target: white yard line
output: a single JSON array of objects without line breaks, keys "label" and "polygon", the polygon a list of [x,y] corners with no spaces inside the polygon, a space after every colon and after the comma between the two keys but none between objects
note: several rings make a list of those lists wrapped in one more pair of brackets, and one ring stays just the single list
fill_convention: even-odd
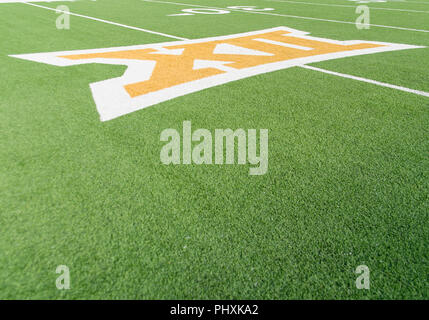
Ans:
[{"label": "white yard line", "polygon": [[23,2],[25,4],[36,7],[57,12],[64,13],[83,18],[108,24],[117,26],[133,30],[154,34],[170,38],[180,40],[188,40],[188,39],[171,35],[150,30],[140,28],[126,25],[106,20],[92,17],[65,11],[54,9],[56,8],[45,7],[47,6],[38,5],[33,3]]},{"label": "white yard line", "polygon": [[419,95],[427,97],[429,97],[429,92],[426,92],[418,90],[411,89],[404,87],[390,84],[377,81],[360,77],[350,75],[336,72],[323,69],[314,67],[307,65],[303,65],[299,67],[311,70],[320,72],[341,77],[355,80],[372,84],[380,86],[394,89],[402,91]]},{"label": "white yard line", "polygon": [[72,2],[76,0],[0,0],[0,4],[9,3],[18,3],[35,2],[62,2],[60,1],[67,2]]},{"label": "white yard line", "polygon": [[[317,21],[355,25],[355,22],[335,20],[318,18],[282,14],[254,11],[235,9],[226,8],[209,6],[202,5],[181,3],[164,1],[144,0],[140,1],[155,3],[160,3],[176,5],[180,6],[197,7],[232,11],[244,13],[257,14],[276,16],[293,18]],[[401,30],[417,32],[422,32],[429,33],[429,30],[416,29],[401,27],[382,25],[373,24],[369,24],[370,26],[375,27],[394,29]]]},{"label": "white yard line", "polygon": [[403,3],[408,3],[423,4],[429,4],[429,2],[425,2],[415,1],[400,1]]},{"label": "white yard line", "polygon": [[[348,5],[334,4],[318,3],[306,2],[296,1],[276,0],[263,0],[266,1],[272,2],[289,3],[294,4],[309,5],[322,6],[339,7],[356,8],[361,3],[356,3],[356,5]],[[408,9],[387,8],[375,7],[369,6],[370,10],[376,10],[397,11],[403,12],[422,13],[429,13],[429,11],[423,11]],[[371,3],[369,3],[364,4],[367,5]]]}]

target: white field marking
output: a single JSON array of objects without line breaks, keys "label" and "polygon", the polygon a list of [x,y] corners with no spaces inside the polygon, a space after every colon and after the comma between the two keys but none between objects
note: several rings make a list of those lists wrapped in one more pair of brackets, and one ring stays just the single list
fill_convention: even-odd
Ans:
[{"label": "white field marking", "polygon": [[263,56],[273,56],[273,54],[260,51],[252,49],[241,47],[230,44],[224,43],[222,43],[217,45],[213,51],[213,54],[222,54],[235,55],[233,54],[240,55]]},{"label": "white field marking", "polygon": [[155,49],[159,50],[155,52],[151,52],[148,54],[154,54],[171,55],[181,55],[183,53],[184,49],[171,49],[160,47],[159,48],[155,48]]},{"label": "white field marking", "polygon": [[366,3],[364,4],[381,3],[394,2],[398,3],[397,2],[403,3],[405,1],[403,0],[349,0],[347,1],[354,2],[359,4],[363,3],[362,4]]},{"label": "white field marking", "polygon": [[[354,5],[349,5],[333,4],[319,3],[305,2],[297,1],[277,0],[263,0],[265,1],[274,2],[287,3],[298,4],[307,5],[324,6],[339,7],[356,8],[356,6]],[[375,7],[370,6],[368,7],[372,10],[376,10],[397,11],[407,12],[418,13],[429,13],[429,11],[423,11],[408,9],[387,8]]]},{"label": "white field marking", "polygon": [[300,50],[309,51],[314,49],[312,48],[306,47],[293,44],[290,44],[282,42],[266,39],[260,38],[254,39],[256,41],[277,45],[285,47],[292,48]]},{"label": "white field marking", "polygon": [[[164,1],[144,0],[140,1],[155,3],[161,3],[182,6],[199,7],[217,9],[223,10],[227,10],[244,13],[257,14],[285,17],[300,19],[309,20],[337,23],[355,25],[355,22],[326,19],[310,17],[282,14],[272,13],[268,12],[254,11],[235,9],[230,9],[217,7],[200,5]],[[429,33],[429,30],[417,29],[401,27],[373,24],[369,24],[369,26],[376,27],[392,29],[408,31]]]},{"label": "white field marking", "polygon": [[[393,3],[403,3],[406,1],[404,0],[346,0],[348,1],[358,3],[366,3],[370,4],[375,3],[385,3],[387,4],[388,2]],[[412,3],[412,1],[407,1],[408,3]]]},{"label": "white field marking", "polygon": [[[205,8],[203,9],[183,9],[182,12],[194,14],[206,14],[211,15],[216,14],[214,15],[221,14],[228,14],[231,12],[227,10],[222,10],[209,8]],[[204,10],[206,11],[203,11]]]},{"label": "white field marking", "polygon": [[[278,27],[269,29],[224,36],[200,39],[121,47],[84,50],[11,55],[16,58],[59,66],[67,66],[96,63],[128,66],[125,73],[121,76],[89,84],[101,121],[105,121],[181,96],[219,85],[261,74],[311,63],[353,56],[424,47],[381,42],[353,40],[349,41],[340,41],[310,36],[305,32],[285,27]],[[113,52],[144,49],[155,49],[159,52],[172,46],[169,52],[186,45],[216,41],[217,43],[235,38],[251,36],[260,39],[262,34],[275,31],[291,32],[287,36],[309,40],[322,41],[328,43],[343,45],[350,45],[364,43],[381,45],[379,47],[363,49],[350,50],[282,60],[239,69],[224,65],[229,62],[209,61],[198,61],[194,67],[199,68],[216,68],[225,72],[160,89],[133,97],[126,90],[126,85],[141,83],[150,79],[158,61],[152,60],[119,59],[103,58],[73,59],[66,59],[62,56],[84,54]],[[376,84],[379,82],[363,79],[367,82]],[[390,85],[389,87],[397,89],[402,87]],[[198,59],[198,54],[195,54],[194,60]],[[418,91],[409,91],[414,93]]]},{"label": "white field marking", "polygon": [[[405,4],[409,3],[418,4],[429,4],[429,2],[413,1],[398,0],[394,1],[396,0],[392,0],[389,2],[394,2],[395,4],[398,3]],[[366,3],[375,3],[370,0],[369,1],[371,2],[368,2],[368,0],[366,0]],[[355,0],[348,0],[351,1],[357,1]]]},{"label": "white field marking", "polygon": [[0,4],[7,3],[19,3],[36,2],[72,2],[76,0],[0,0]]},{"label": "white field marking", "polygon": [[195,15],[191,13],[182,13],[180,14],[171,14],[166,16],[186,16]]},{"label": "white field marking", "polygon": [[87,19],[117,26],[133,30],[135,30],[162,36],[179,40],[188,40],[185,38],[179,37],[146,29],[130,26],[114,22],[96,18],[88,16],[60,10],[53,8],[48,7],[35,4],[34,3],[22,2],[23,3],[32,6],[41,8],[59,13],[65,13],[70,15],[79,17]]},{"label": "white field marking", "polygon": [[[400,0],[391,0],[391,2],[400,3],[407,3],[422,4],[429,4],[429,2],[416,1]],[[348,0],[351,1],[357,1],[355,0]]]},{"label": "white field marking", "polygon": [[402,2],[408,3],[423,4],[429,4],[429,2],[425,2],[413,1],[404,1]]},{"label": "white field marking", "polygon": [[345,78],[351,79],[368,83],[380,86],[394,89],[402,91],[419,95],[427,97],[429,97],[429,92],[426,92],[395,85],[390,84],[377,81],[364,78],[350,75],[336,72],[323,69],[310,66],[306,65],[301,65],[300,67],[311,70],[325,73]]},{"label": "white field marking", "polygon": [[228,6],[228,9],[239,9],[253,11],[272,11],[276,9],[272,8],[259,8],[256,6]]}]

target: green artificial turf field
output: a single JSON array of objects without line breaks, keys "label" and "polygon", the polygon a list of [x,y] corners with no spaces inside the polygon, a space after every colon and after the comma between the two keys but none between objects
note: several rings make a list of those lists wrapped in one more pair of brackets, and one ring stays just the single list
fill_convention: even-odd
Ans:
[{"label": "green artificial turf field", "polygon": [[[428,299],[429,245],[429,0],[371,3],[341,0],[215,0],[180,0],[157,1],[127,0],[85,0],[70,2],[35,2],[39,7],[28,4],[0,1],[0,248],[0,299]],[[347,57],[309,64],[313,67],[419,91],[419,94],[304,68],[294,67],[265,73],[198,91],[102,123],[89,84],[121,76],[127,66],[96,63],[62,67],[11,57],[11,55],[143,45],[178,40],[158,33],[189,39],[199,39],[254,31],[281,26],[306,31],[312,36],[336,40],[378,41],[427,47]],[[161,132],[170,127],[182,131],[182,122],[190,120],[193,128],[269,129],[269,172],[259,176],[248,175],[250,165],[164,165],[160,160]],[[48,9],[67,4],[71,12],[82,16],[70,16],[70,30],[58,30],[55,23],[60,14]],[[357,290],[355,268],[365,264],[370,270],[370,290]],[[370,6],[370,29],[356,28],[356,7],[361,4]],[[66,265],[70,271],[70,290],[57,290],[58,265]],[[223,14],[170,15],[212,7],[230,12]],[[275,10],[248,11],[228,6],[253,6]]]}]

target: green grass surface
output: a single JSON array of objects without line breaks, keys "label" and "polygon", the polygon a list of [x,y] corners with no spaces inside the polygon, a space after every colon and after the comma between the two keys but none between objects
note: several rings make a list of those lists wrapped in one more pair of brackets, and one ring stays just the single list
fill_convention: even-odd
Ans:
[{"label": "green grass surface", "polygon": [[[59,67],[12,58],[7,55],[166,42],[167,38],[72,16],[70,30],[56,30],[54,12],[22,4],[0,4],[0,299],[309,299],[428,299],[429,185],[429,98],[299,68],[293,68],[265,74],[194,93],[106,122],[100,123],[88,83],[121,76],[126,67],[99,64]],[[193,39],[284,26],[310,32],[315,36],[341,40],[370,40],[429,46],[429,33],[377,28],[359,30],[353,25],[235,12],[225,15],[166,16],[188,7],[131,0],[101,0],[41,4],[52,7],[66,3],[72,12]],[[269,168],[266,176],[248,176],[248,166],[191,165],[165,166],[159,160],[161,130],[168,128],[181,129],[183,120],[191,120],[193,129],[240,128],[269,128]],[[313,64],[318,67],[421,90],[429,91],[429,47],[339,59]],[[226,1],[183,0],[179,2],[225,8],[231,5],[253,5],[276,8],[275,13],[349,21],[357,18],[353,8],[334,8],[251,0]],[[373,10],[370,23],[429,30],[429,14],[380,11]],[[363,263],[371,269],[371,290],[356,290],[354,269]],[[66,264],[71,271],[71,290],[61,292],[55,288],[56,266]],[[387,2],[369,6],[429,11],[429,4]],[[349,1],[331,0],[322,2],[351,5]]]}]

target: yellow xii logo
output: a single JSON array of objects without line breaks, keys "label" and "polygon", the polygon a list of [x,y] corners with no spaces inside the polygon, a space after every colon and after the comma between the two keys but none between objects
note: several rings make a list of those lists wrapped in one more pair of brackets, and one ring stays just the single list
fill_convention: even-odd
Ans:
[{"label": "yellow xii logo", "polygon": [[307,33],[284,27],[269,29],[219,37],[123,47],[16,55],[12,57],[61,66],[94,63],[126,65],[128,70],[120,77],[89,84],[102,121],[110,120],[146,107],[187,94],[229,82],[264,73],[310,63],[339,58],[388,51],[418,48],[410,45],[365,41],[339,41],[308,36]]}]

